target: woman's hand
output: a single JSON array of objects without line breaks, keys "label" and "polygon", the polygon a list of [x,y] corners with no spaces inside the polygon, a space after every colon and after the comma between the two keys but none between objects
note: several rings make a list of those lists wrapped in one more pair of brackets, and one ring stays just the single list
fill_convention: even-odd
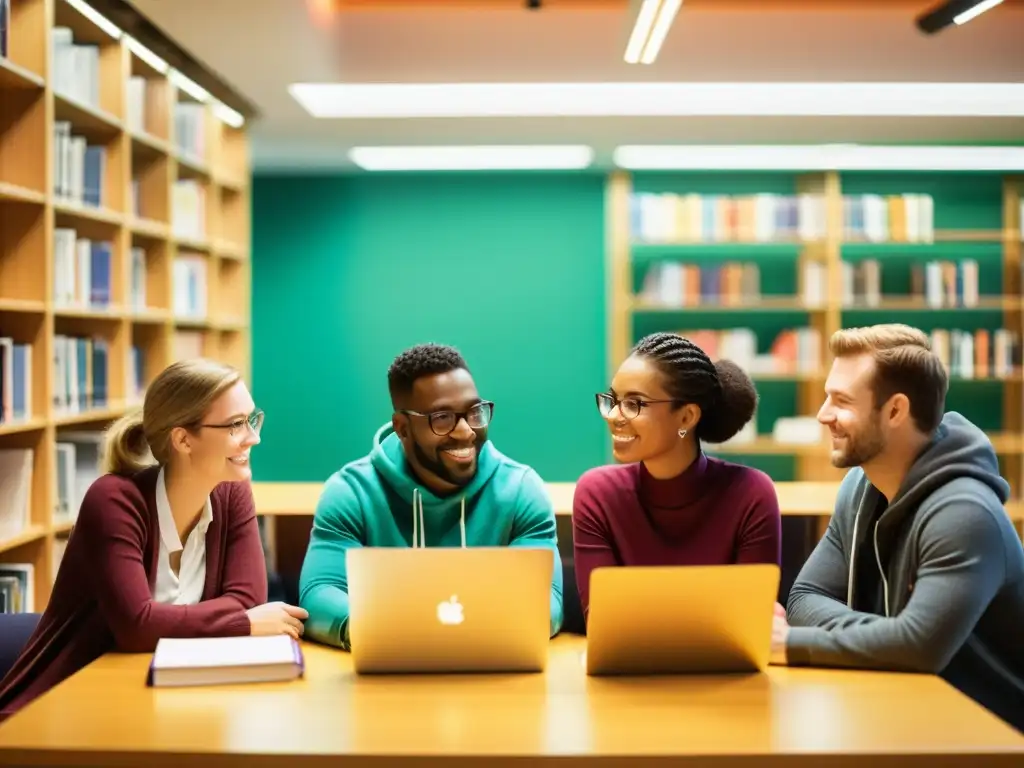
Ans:
[{"label": "woman's hand", "polygon": [[308,612],[304,609],[281,602],[273,602],[254,607],[246,612],[250,620],[251,628],[250,635],[257,636],[288,634],[298,641],[304,630],[303,622],[308,616]]}]

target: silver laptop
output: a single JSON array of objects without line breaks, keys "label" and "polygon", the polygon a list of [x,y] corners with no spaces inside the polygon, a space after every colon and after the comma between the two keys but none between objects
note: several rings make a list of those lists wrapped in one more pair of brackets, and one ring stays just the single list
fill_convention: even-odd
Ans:
[{"label": "silver laptop", "polygon": [[354,669],[359,673],[538,672],[545,669],[550,635],[550,593],[555,558],[551,549],[512,547],[432,548],[365,547],[346,550],[350,614],[349,633]]},{"label": "silver laptop", "polygon": [[710,673],[753,673],[765,671],[770,659],[773,613],[780,580],[780,568],[769,563],[718,566],[601,567],[591,572],[587,635],[586,667],[588,675]]}]

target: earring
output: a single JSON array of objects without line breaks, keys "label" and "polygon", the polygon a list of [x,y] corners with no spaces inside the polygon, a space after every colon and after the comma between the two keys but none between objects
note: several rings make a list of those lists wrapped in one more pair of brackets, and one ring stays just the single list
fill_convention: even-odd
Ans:
[{"label": "earring", "polygon": [[680,438],[685,438],[687,434],[687,430],[685,429],[681,429],[677,431]]}]

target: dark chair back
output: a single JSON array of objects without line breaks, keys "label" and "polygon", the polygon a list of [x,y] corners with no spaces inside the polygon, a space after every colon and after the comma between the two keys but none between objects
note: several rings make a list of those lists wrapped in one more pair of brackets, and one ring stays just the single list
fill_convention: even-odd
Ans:
[{"label": "dark chair back", "polygon": [[581,635],[586,635],[586,627],[579,596],[574,567],[574,558],[570,555],[562,555],[563,584],[563,612],[564,616],[562,632]]},{"label": "dark chair back", "polygon": [[13,666],[39,621],[41,614],[37,613],[16,613],[12,614],[0,613],[0,680],[2,680]]}]

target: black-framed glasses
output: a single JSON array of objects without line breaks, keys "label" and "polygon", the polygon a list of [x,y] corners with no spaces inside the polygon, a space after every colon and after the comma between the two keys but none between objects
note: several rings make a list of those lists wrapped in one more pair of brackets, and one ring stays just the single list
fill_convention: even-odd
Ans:
[{"label": "black-framed glasses", "polygon": [[399,410],[398,413],[427,418],[431,430],[436,436],[444,437],[454,431],[460,419],[465,419],[471,429],[480,429],[488,426],[493,413],[494,403],[489,401],[482,401],[461,412],[449,410],[434,411],[428,414],[410,410]]},{"label": "black-framed glasses", "polygon": [[672,399],[647,400],[631,397],[620,399],[608,393],[596,393],[595,398],[600,415],[606,418],[610,416],[614,408],[618,406],[621,416],[627,420],[631,420],[639,416],[643,408],[660,403],[679,403],[680,401]]},{"label": "black-framed glasses", "polygon": [[256,409],[246,417],[237,419],[225,424],[200,424],[197,426],[208,428],[226,430],[230,437],[238,437],[241,432],[246,426],[257,436],[260,434],[264,420],[264,412],[260,409]]}]

